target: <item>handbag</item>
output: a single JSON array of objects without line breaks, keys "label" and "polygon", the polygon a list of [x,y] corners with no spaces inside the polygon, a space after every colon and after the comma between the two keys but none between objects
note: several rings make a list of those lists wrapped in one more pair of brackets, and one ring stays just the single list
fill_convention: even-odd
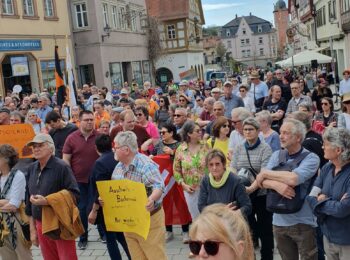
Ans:
[{"label": "handbag", "polygon": [[21,226],[22,234],[24,239],[29,242],[31,241],[30,234],[30,224],[27,222],[25,222],[19,219],[18,218],[15,213],[14,215],[13,213],[13,215],[20,225]]},{"label": "handbag", "polygon": [[[240,179],[241,184],[242,184],[247,187],[248,187],[254,182],[256,178],[258,173],[256,171],[253,167],[251,163],[250,157],[247,149],[245,149],[250,167],[251,168],[241,168],[238,172],[237,174]],[[257,194],[258,190],[250,194],[249,195],[252,200]]]}]

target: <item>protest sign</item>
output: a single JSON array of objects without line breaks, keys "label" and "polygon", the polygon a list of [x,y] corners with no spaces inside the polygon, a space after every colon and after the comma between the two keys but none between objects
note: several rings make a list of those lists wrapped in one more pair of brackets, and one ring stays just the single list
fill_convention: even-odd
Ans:
[{"label": "protest sign", "polygon": [[128,180],[113,180],[109,181],[98,181],[97,183],[98,192],[104,203],[103,210],[106,227],[107,231],[126,232],[130,232],[135,233],[141,236],[146,240],[150,229],[150,214],[145,207],[148,201],[145,186],[141,183]]},{"label": "protest sign", "polygon": [[34,138],[35,134],[33,128],[30,124],[16,124],[12,125],[4,125],[0,126],[0,144],[8,144],[14,147],[19,154],[19,158],[33,158],[33,155],[32,148],[26,146],[26,144],[32,140]]}]

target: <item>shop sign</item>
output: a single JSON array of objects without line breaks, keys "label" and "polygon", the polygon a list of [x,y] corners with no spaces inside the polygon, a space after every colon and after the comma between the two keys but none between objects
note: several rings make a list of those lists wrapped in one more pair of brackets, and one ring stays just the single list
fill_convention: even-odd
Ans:
[{"label": "shop sign", "polygon": [[40,50],[42,49],[41,40],[6,40],[0,39],[0,51],[30,51]]}]

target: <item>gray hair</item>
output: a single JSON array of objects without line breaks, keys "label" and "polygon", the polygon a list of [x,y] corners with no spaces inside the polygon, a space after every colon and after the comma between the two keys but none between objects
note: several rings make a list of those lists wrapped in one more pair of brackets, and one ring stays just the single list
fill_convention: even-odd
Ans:
[{"label": "gray hair", "polygon": [[204,100],[207,101],[209,105],[214,105],[215,101],[215,98],[211,97],[209,97]]},{"label": "gray hair", "polygon": [[174,110],[177,111],[175,110],[180,111],[187,117],[188,115],[188,110],[186,108],[178,107]]},{"label": "gray hair", "polygon": [[119,146],[124,146],[128,147],[131,151],[131,152],[135,154],[138,152],[138,148],[137,137],[134,132],[130,131],[126,131],[124,132],[119,132],[115,138],[114,141],[114,143],[118,143]]},{"label": "gray hair", "polygon": [[304,101],[305,102],[301,102],[298,106],[298,108],[301,107],[306,108],[308,112],[311,112],[312,110],[312,104],[308,102]]},{"label": "gray hair", "polygon": [[293,118],[302,122],[305,126],[307,130],[311,129],[311,119],[309,115],[310,114],[308,114],[304,112],[298,111],[296,111],[289,115]]},{"label": "gray hair", "polygon": [[330,127],[328,127],[324,133],[323,136],[323,140],[326,141],[330,142],[332,147],[336,148],[340,148],[342,149],[342,153],[340,154],[339,159],[342,163],[346,162],[350,160],[350,134],[349,130]]},{"label": "gray hair", "polygon": [[224,102],[220,101],[215,101],[214,103],[214,107],[215,105],[219,105],[224,108],[225,108],[225,106]]},{"label": "gray hair", "polygon": [[232,116],[237,115],[240,121],[243,121],[249,117],[253,116],[252,115],[245,107],[236,107],[238,108],[234,108],[231,112],[231,117],[234,117]]},{"label": "gray hair", "polygon": [[250,118],[245,119],[243,122],[242,126],[244,127],[246,125],[250,125],[254,127],[254,128],[258,130],[260,129],[260,125],[258,121],[254,118],[252,117],[248,117]]},{"label": "gray hair", "polygon": [[288,117],[284,119],[283,124],[288,123],[290,123],[292,125],[291,130],[292,134],[295,135],[299,135],[301,137],[301,141],[302,143],[305,138],[306,134],[307,131],[305,125],[300,121],[296,119]]},{"label": "gray hair", "polygon": [[269,111],[265,110],[263,110],[255,114],[257,120],[263,120],[267,122],[269,126],[271,126],[273,119],[272,121],[272,117]]},{"label": "gray hair", "polygon": [[52,155],[55,155],[55,146],[53,142],[51,143],[52,142],[47,142],[48,146],[52,151]]}]

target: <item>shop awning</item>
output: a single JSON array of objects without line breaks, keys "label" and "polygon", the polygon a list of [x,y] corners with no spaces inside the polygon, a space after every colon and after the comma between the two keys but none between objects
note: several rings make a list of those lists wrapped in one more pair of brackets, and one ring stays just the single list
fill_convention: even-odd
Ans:
[{"label": "shop awning", "polygon": [[283,67],[292,67],[294,62],[294,66],[311,65],[311,60],[317,60],[318,64],[320,64],[331,63],[332,59],[332,57],[316,52],[318,51],[313,50],[313,51],[308,50],[299,53],[285,60],[275,63]]}]

